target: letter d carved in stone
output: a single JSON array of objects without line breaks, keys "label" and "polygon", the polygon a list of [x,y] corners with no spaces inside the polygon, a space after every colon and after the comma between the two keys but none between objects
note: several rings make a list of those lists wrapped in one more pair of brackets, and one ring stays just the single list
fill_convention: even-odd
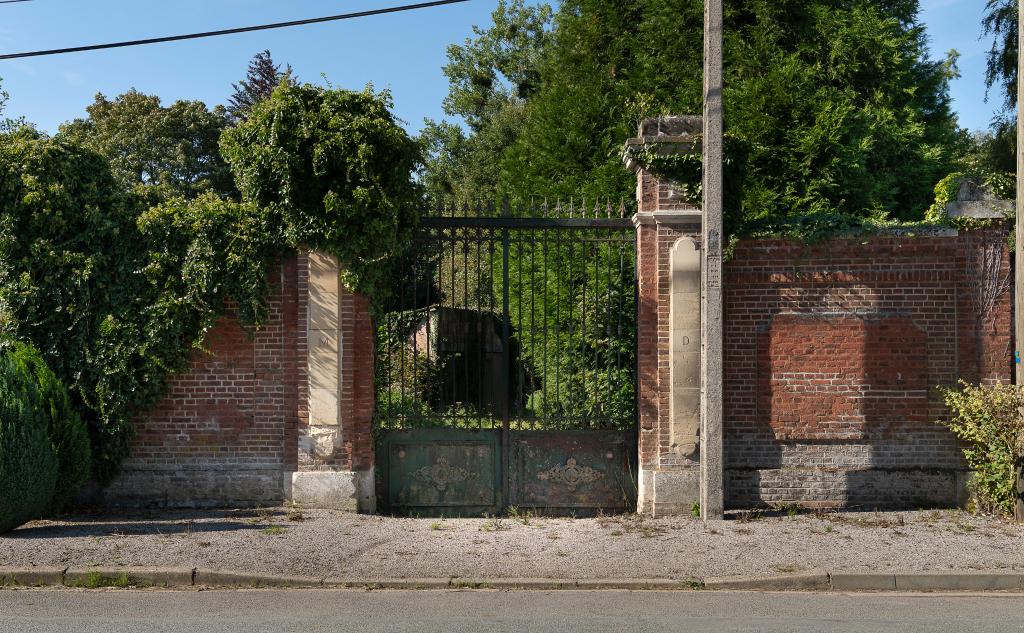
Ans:
[{"label": "letter d carved in stone", "polygon": [[683,236],[674,244],[671,255],[670,352],[670,373],[671,395],[670,402],[671,438],[673,450],[685,457],[694,457],[698,450],[700,427],[700,308],[701,260],[698,242],[693,237]]}]

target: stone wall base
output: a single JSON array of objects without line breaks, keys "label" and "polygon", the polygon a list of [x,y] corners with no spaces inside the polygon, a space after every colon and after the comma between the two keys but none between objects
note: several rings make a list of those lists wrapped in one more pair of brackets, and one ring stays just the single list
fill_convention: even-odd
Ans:
[{"label": "stone wall base", "polygon": [[284,498],[306,508],[329,509],[353,512],[374,513],[376,504],[374,480],[374,469],[361,471],[313,471],[285,472],[283,478]]},{"label": "stone wall base", "polygon": [[731,508],[749,508],[788,504],[795,504],[808,507],[913,509],[925,507],[960,507],[966,505],[969,499],[968,487],[969,473],[955,470],[893,469],[841,470],[837,469],[726,469],[726,500]]},{"label": "stone wall base", "polygon": [[[957,470],[895,469],[871,469],[859,470],[786,468],[782,469],[727,469],[725,498],[729,509],[762,508],[792,504],[812,508],[914,509],[932,507],[965,507],[970,499],[968,484],[971,473]],[[699,499],[699,471],[695,469],[681,470],[660,470],[640,469],[638,511],[652,516],[691,515],[694,505]]]},{"label": "stone wall base", "polygon": [[700,494],[699,469],[679,470],[654,470],[641,468],[639,474],[639,488],[638,511],[654,516],[691,515],[695,503],[699,502]]},{"label": "stone wall base", "polygon": [[98,495],[102,503],[116,507],[176,508],[195,508],[269,506],[280,504],[283,499],[280,468],[244,464],[216,465],[204,464],[196,467],[177,465],[162,467],[140,467],[127,466],[114,482]]}]

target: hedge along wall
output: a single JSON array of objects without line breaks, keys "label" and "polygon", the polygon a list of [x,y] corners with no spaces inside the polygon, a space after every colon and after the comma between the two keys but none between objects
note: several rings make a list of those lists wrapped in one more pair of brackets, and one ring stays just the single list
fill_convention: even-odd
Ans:
[{"label": "hedge along wall", "polygon": [[985,382],[1010,380],[1012,370],[1010,264],[1005,229],[835,240],[810,246],[781,241],[742,242],[725,268],[724,330],[726,503],[733,508],[792,502],[824,506],[853,505],[907,507],[950,504],[964,501],[966,466],[955,438],[934,422],[948,414],[932,386],[954,384],[960,379]]},{"label": "hedge along wall", "polygon": [[224,316],[206,337],[205,350],[195,351],[190,372],[170,378],[168,395],[147,415],[135,420],[137,431],[129,458],[124,463],[123,472],[105,492],[105,500],[112,505],[180,507],[273,504],[284,500],[284,479],[295,470],[371,468],[373,459],[370,436],[372,409],[372,332],[366,300],[345,291],[342,297],[342,370],[340,380],[341,435],[344,441],[328,463],[316,462],[303,452],[309,422],[308,373],[309,258],[303,253],[286,257],[268,272],[273,283],[268,300],[269,312],[264,326],[247,333],[234,318]]}]

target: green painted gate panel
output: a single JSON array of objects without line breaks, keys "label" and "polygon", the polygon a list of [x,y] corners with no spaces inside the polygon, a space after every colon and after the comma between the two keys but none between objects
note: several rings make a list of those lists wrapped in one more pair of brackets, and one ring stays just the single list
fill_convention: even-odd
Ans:
[{"label": "green painted gate panel", "polygon": [[496,512],[502,507],[500,496],[501,476],[500,430],[420,429],[388,432],[382,441],[386,473],[387,500],[390,511],[416,515],[466,515]]},{"label": "green painted gate panel", "polygon": [[536,508],[552,513],[590,513],[598,511],[625,511],[634,508],[636,496],[635,467],[633,462],[635,434],[631,432],[586,430],[511,432],[509,483],[510,504],[522,508]]}]

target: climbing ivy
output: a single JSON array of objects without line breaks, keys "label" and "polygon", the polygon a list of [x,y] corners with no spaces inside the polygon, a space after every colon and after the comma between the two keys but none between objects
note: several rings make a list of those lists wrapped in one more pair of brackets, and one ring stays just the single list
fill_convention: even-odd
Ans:
[{"label": "climbing ivy", "polygon": [[340,261],[347,286],[379,301],[383,300],[392,257],[408,239],[418,216],[419,188],[411,176],[419,160],[419,145],[399,126],[390,110],[391,98],[387,91],[375,93],[371,88],[358,92],[284,83],[268,99],[256,105],[245,122],[223,134],[221,146],[244,198],[264,214],[264,226],[275,231],[280,244],[292,247],[306,246],[335,255]]},{"label": "climbing ivy", "polygon": [[267,269],[285,252],[307,244],[334,254],[350,269],[353,286],[369,293],[386,272],[386,266],[413,224],[416,188],[410,175],[418,156],[415,146],[393,118],[387,94],[287,85],[253,111],[251,118],[224,139],[223,148],[243,195],[243,202],[223,200],[211,192],[190,201],[176,197],[151,208],[153,200],[116,182],[106,158],[69,138],[47,138],[29,130],[0,136],[0,333],[33,343],[72,393],[89,424],[93,450],[93,476],[102,483],[112,480],[128,450],[133,418],[154,405],[164,393],[169,375],[186,370],[191,357],[219,316],[231,313],[249,325],[258,325],[266,318]]}]

